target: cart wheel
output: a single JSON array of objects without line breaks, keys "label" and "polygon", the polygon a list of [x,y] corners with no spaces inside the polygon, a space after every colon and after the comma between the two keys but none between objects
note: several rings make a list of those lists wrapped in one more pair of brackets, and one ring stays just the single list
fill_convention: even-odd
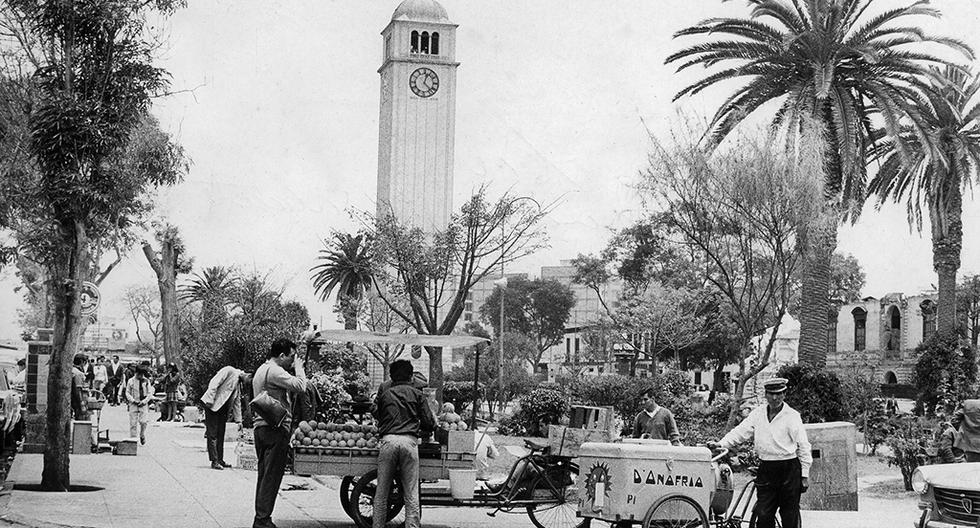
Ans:
[{"label": "cart wheel", "polygon": [[673,495],[661,499],[649,510],[644,519],[642,528],[709,528],[708,520],[704,510],[699,504],[689,497],[680,495]]},{"label": "cart wheel", "polygon": [[[577,517],[578,503],[577,483],[579,468],[575,463],[568,463],[571,485],[559,487],[560,497],[542,497],[542,503],[527,506],[527,513],[532,523],[538,528],[590,528],[591,518],[581,518]],[[539,496],[542,490],[550,490],[547,481],[542,477],[538,477],[529,490],[532,498],[537,490]]]},{"label": "cart wheel", "polygon": [[339,490],[340,501],[344,512],[353,518],[353,514],[351,508],[351,497],[352,489],[355,483],[355,477],[347,475],[342,478]]},{"label": "cart wheel", "polygon": [[[377,486],[377,470],[371,470],[363,475],[354,486],[350,496],[349,514],[359,528],[372,528],[372,524],[374,504],[374,497]],[[388,504],[388,522],[392,521],[401,511],[404,505],[400,485],[396,479],[393,485]]]}]

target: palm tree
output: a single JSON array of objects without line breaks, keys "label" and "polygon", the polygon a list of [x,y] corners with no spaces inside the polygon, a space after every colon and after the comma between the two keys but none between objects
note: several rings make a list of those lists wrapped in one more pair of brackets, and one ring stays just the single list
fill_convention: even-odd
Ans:
[{"label": "palm tree", "polygon": [[232,302],[233,291],[240,285],[240,280],[234,269],[222,266],[207,267],[200,273],[194,273],[190,283],[181,287],[179,299],[186,302],[200,302],[202,306],[201,313],[201,321],[205,324],[211,324],[224,318],[227,314],[226,309]]},{"label": "palm tree", "polygon": [[[929,89],[930,65],[948,65],[948,61],[930,53],[909,48],[909,44],[933,43],[952,48],[972,58],[972,51],[960,41],[927,35],[910,20],[917,16],[939,17],[939,12],[923,0],[872,15],[867,11],[876,0],[748,0],[753,7],[748,18],[712,18],[679,32],[675,36],[707,35],[710,40],[686,48],[668,57],[666,63],[681,62],[678,71],[697,65],[705,67],[725,66],[678,92],[674,99],[699,92],[718,83],[739,79],[746,81],[728,97],[714,115],[705,136],[708,148],[714,148],[742,121],[769,101],[780,103],[772,119],[773,130],[788,130],[790,138],[800,138],[804,128],[814,121],[822,128],[826,215],[804,232],[805,245],[800,344],[800,362],[823,367],[828,347],[830,260],[836,245],[837,224],[844,219],[855,220],[865,198],[867,155],[886,136],[901,150],[906,142],[900,135],[900,121],[904,119],[915,137],[925,141],[925,124],[920,108]],[[872,122],[881,122],[886,134],[876,134]]]},{"label": "palm tree", "polygon": [[923,206],[927,211],[930,219],[934,269],[938,275],[939,295],[937,317],[937,334],[951,336],[956,333],[956,276],[959,268],[962,243],[962,189],[971,185],[980,165],[980,104],[971,104],[980,87],[980,78],[970,76],[960,68],[948,67],[943,71],[934,69],[933,90],[928,93],[929,105],[921,109],[928,144],[915,141],[911,130],[903,129],[907,151],[899,150],[894,142],[886,142],[873,154],[882,164],[869,186],[869,192],[877,195],[879,204],[887,200],[907,201],[909,222],[921,230]]},{"label": "palm tree", "polygon": [[345,320],[345,329],[353,330],[357,328],[357,304],[374,285],[373,266],[373,257],[370,238],[363,234],[355,236],[343,233],[335,233],[332,241],[324,241],[325,247],[319,251],[317,259],[321,262],[312,268],[314,288],[321,300],[326,301],[336,288],[337,292],[337,304]]}]

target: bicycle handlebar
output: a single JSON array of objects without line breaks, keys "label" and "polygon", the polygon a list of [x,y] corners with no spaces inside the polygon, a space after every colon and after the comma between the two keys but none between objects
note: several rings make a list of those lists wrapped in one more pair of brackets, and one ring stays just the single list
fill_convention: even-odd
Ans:
[{"label": "bicycle handlebar", "polygon": [[718,448],[719,452],[720,453],[712,458],[711,457],[711,462],[716,462],[729,454],[730,450],[726,448]]}]

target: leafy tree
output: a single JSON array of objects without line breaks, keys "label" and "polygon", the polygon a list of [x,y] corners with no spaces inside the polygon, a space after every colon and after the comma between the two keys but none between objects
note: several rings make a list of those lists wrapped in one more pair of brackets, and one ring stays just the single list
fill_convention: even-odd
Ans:
[{"label": "leafy tree", "polygon": [[160,252],[155,251],[149,241],[144,241],[142,247],[145,256],[156,276],[160,296],[162,341],[164,357],[168,365],[180,360],[177,294],[177,274],[190,272],[192,261],[186,257],[184,245],[176,227],[168,224],[159,227],[155,234],[160,247]]},{"label": "leafy tree", "polygon": [[500,295],[504,294],[504,312],[505,328],[527,336],[535,341],[535,346],[529,349],[525,359],[532,369],[537,369],[546,350],[562,342],[570,312],[575,303],[575,296],[569,287],[556,281],[538,278],[530,281],[520,277],[509,279],[505,292],[499,287],[489,296],[481,307],[481,317],[490,323],[496,334],[500,333]]},{"label": "leafy tree", "polygon": [[2,15],[16,31],[4,35],[12,47],[28,58],[33,70],[27,73],[4,71],[4,77],[31,76],[27,83],[37,90],[26,110],[26,134],[20,136],[34,171],[18,170],[9,180],[24,200],[4,205],[18,209],[7,217],[33,218],[35,225],[44,226],[45,236],[32,241],[31,258],[46,267],[52,286],[54,332],[48,390],[47,441],[41,485],[48,490],[67,490],[70,482],[68,451],[70,426],[69,390],[71,361],[85,324],[80,315],[80,288],[90,269],[100,241],[129,226],[131,219],[143,210],[142,191],[153,186],[173,183],[179,175],[173,172],[135,173],[117,169],[112,161],[124,155],[133,133],[148,114],[151,97],[166,87],[165,72],[151,64],[153,46],[144,22],[150,12],[171,13],[178,2],[162,0],[152,3],[112,0],[73,2],[46,0],[18,0],[4,3]]},{"label": "leafy tree", "polygon": [[841,381],[835,372],[816,369],[807,365],[784,365],[777,371],[777,376],[786,378],[793,390],[787,392],[786,401],[792,408],[800,412],[804,423],[819,423],[852,419],[847,406],[847,399]]},{"label": "leafy tree", "polygon": [[876,155],[881,165],[868,190],[877,194],[879,200],[907,201],[909,222],[921,231],[923,207],[929,215],[933,250],[933,265],[938,277],[937,333],[951,335],[956,333],[956,275],[960,266],[962,243],[962,190],[972,185],[980,168],[980,124],[976,119],[980,114],[980,107],[974,99],[980,87],[980,78],[966,76],[961,67],[949,65],[943,70],[932,68],[932,89],[926,93],[928,99],[920,104],[918,110],[921,116],[920,130],[907,125],[902,131],[904,142],[885,143]]},{"label": "leafy tree", "polygon": [[[506,194],[496,201],[487,199],[485,188],[481,188],[453,215],[447,228],[433,233],[425,233],[419,228],[404,223],[389,212],[376,216],[365,213],[365,224],[371,226],[375,249],[375,279],[378,284],[378,296],[417,333],[423,335],[449,335],[454,331],[464,310],[467,294],[475,284],[505,264],[529,255],[544,245],[544,235],[540,223],[549,210],[528,205],[529,200],[522,200]],[[430,366],[429,381],[440,399],[443,376],[441,347],[426,347]]]},{"label": "leafy tree", "polygon": [[978,367],[975,348],[967,346],[961,346],[955,336],[936,334],[932,335],[915,349],[917,359],[913,383],[919,390],[918,401],[924,405],[925,412],[932,417],[940,407],[950,414],[960,401],[976,396]]},{"label": "leafy tree", "polygon": [[[375,295],[369,295],[366,300],[358,303],[356,307],[358,319],[362,328],[371,332],[398,333],[408,333],[410,328],[385,302]],[[381,364],[383,380],[387,381],[390,375],[389,370],[390,364],[401,357],[405,351],[405,346],[387,343],[370,343],[361,345]]]},{"label": "leafy tree", "polygon": [[[483,388],[483,394],[489,414],[493,416],[495,412],[500,411],[510,402],[534,388],[535,384],[525,365],[525,359],[535,346],[527,337],[519,333],[505,331],[503,337],[504,343],[503,374],[501,372],[497,354],[500,349],[500,341],[496,340],[480,350],[480,363],[479,383]],[[475,378],[476,349],[471,348],[465,353],[462,365],[455,368],[450,372],[448,378],[458,383],[473,383]],[[503,379],[502,390],[500,380]]]},{"label": "leafy tree", "polygon": [[[343,233],[335,233],[332,241],[324,241],[325,248],[321,249],[317,258],[321,262],[311,269],[315,291],[323,301],[327,300],[336,288],[338,292],[338,305],[342,307],[341,311],[345,322],[345,329],[357,330],[357,305],[366,293],[372,290],[374,282],[372,264],[372,253],[371,238],[363,234],[355,236]],[[350,305],[344,304],[346,300]]]},{"label": "leafy tree", "polygon": [[[793,273],[799,262],[799,240],[801,229],[814,216],[820,190],[812,176],[819,153],[812,140],[801,142],[811,148],[792,154],[772,145],[781,144],[770,137],[743,138],[729,151],[709,155],[695,142],[676,135],[678,143],[669,147],[657,142],[649,167],[642,175],[641,190],[651,208],[646,213],[667,223],[675,234],[672,241],[684,250],[703,271],[704,281],[723,301],[737,336],[739,371],[730,418],[734,424],[746,383],[767,365],[781,320],[790,300]],[[751,340],[770,326],[775,330],[757,355]]]},{"label": "leafy tree", "polygon": [[[710,40],[692,45],[669,56],[666,63],[679,63],[678,71],[697,66],[718,68],[679,92],[674,100],[735,79],[742,81],[712,117],[706,134],[709,149],[721,143],[739,123],[771,101],[779,102],[771,126],[789,130],[788,140],[795,142],[805,135],[807,119],[819,119],[824,139],[810,138],[821,143],[824,202],[820,212],[810,216],[818,221],[806,229],[800,341],[800,361],[823,368],[828,348],[830,260],[836,245],[836,227],[840,220],[857,217],[864,201],[868,156],[886,141],[907,147],[908,138],[901,133],[900,121],[906,121],[920,140],[929,133],[921,106],[930,87],[928,66],[949,64],[946,60],[927,51],[911,50],[906,46],[928,43],[957,50],[972,58],[969,47],[952,39],[928,35],[915,24],[915,17],[940,17],[939,11],[920,1],[876,12],[871,7],[885,4],[871,0],[749,0],[751,10],[748,18],[713,17],[676,33],[674,37],[707,36]],[[873,130],[872,123],[882,123],[885,133]]]}]

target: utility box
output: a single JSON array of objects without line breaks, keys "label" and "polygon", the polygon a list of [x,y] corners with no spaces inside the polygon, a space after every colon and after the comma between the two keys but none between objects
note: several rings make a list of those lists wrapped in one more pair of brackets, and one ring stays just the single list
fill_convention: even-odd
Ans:
[{"label": "utility box", "polygon": [[801,509],[827,511],[858,511],[856,434],[856,426],[848,422],[830,422],[826,423],[804,425],[812,448],[813,463],[809,475],[809,490],[801,496]]},{"label": "utility box", "polygon": [[72,421],[72,454],[80,455],[83,454],[91,454],[92,450],[92,437],[93,423],[90,421]]},{"label": "utility box", "polygon": [[709,504],[716,485],[716,476],[711,463],[711,452],[705,447],[672,446],[666,441],[649,441],[642,443],[586,443],[581,446],[579,454],[579,473],[577,485],[579,492],[579,514],[583,517],[612,522],[624,521],[641,522],[649,509],[662,497],[678,494],[689,497],[701,506]]}]

